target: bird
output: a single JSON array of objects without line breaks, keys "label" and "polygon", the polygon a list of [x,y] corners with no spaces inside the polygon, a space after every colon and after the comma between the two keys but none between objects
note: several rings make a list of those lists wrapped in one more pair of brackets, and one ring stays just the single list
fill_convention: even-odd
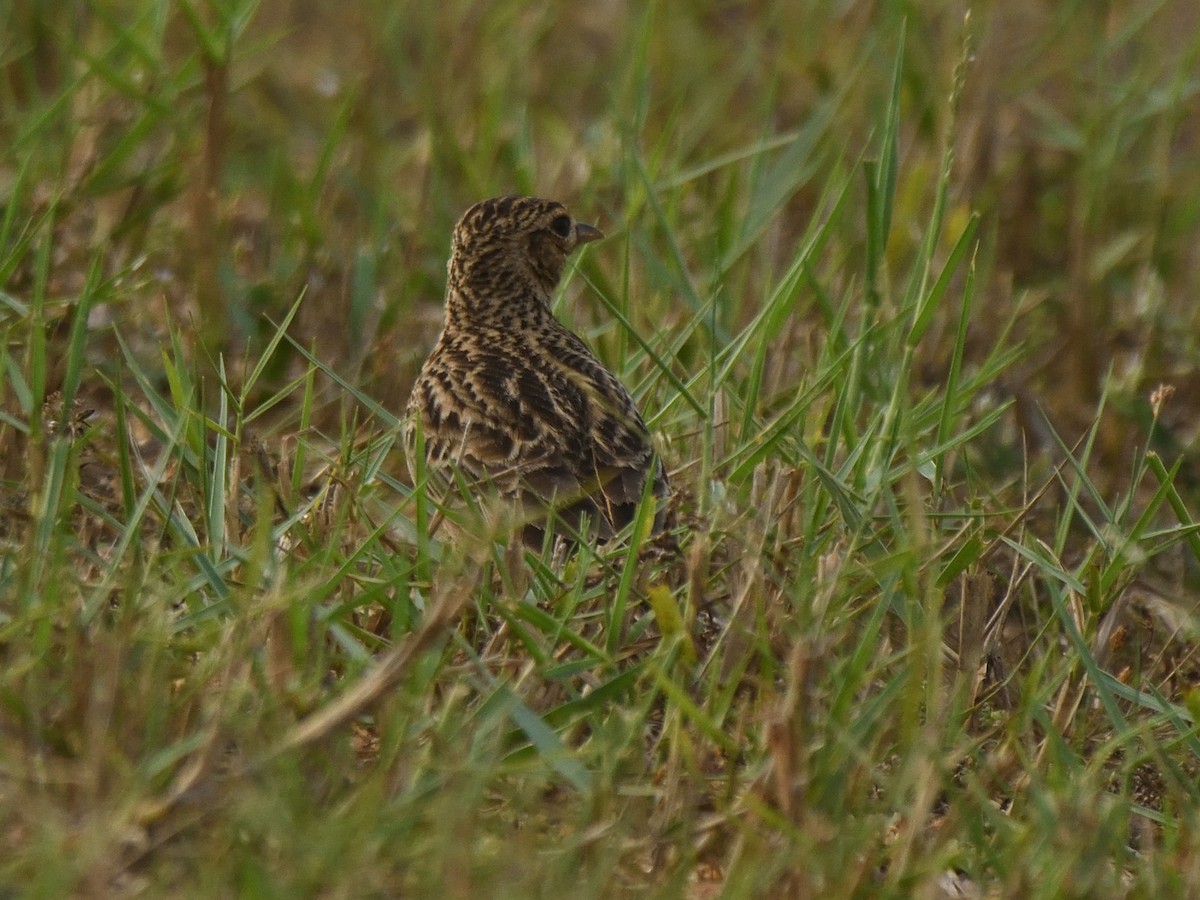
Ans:
[{"label": "bird", "polygon": [[456,472],[475,491],[492,490],[517,507],[525,522],[523,536],[527,545],[540,546],[550,516],[564,524],[567,541],[580,537],[585,518],[592,536],[602,541],[613,538],[633,519],[649,478],[651,494],[657,499],[654,532],[662,532],[670,480],[632,395],[584,341],[556,318],[550,306],[568,258],[579,247],[604,237],[599,227],[575,220],[560,201],[511,195],[482,200],[463,213],[452,234],[442,331],[416,379],[407,404],[403,438],[409,470],[415,485],[422,470],[431,482],[454,485]]}]

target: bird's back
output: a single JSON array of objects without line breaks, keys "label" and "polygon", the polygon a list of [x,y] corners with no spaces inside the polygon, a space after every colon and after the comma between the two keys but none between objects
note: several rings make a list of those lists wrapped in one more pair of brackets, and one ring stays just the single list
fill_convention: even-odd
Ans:
[{"label": "bird's back", "polygon": [[422,432],[427,466],[439,471],[455,465],[472,483],[492,485],[503,496],[515,497],[528,504],[553,505],[568,526],[577,527],[583,512],[598,526],[601,536],[609,537],[631,520],[648,475],[653,477],[652,493],[662,498],[669,487],[661,464],[655,457],[650,435],[629,392],[577,337],[551,318],[538,328],[504,332],[486,328],[470,334],[445,330],[423,368],[409,402],[408,458],[414,459],[417,422]]}]

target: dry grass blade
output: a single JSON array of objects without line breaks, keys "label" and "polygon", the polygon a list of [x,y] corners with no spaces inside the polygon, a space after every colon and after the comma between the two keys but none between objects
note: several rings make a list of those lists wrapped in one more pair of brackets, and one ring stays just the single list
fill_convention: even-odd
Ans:
[{"label": "dry grass blade", "polygon": [[[987,896],[1200,896],[1200,603],[1200,388],[1192,336],[1200,331],[1200,5],[1184,0],[1109,5],[1027,0],[962,9],[932,2],[656,4],[431,4],[151,1],[0,4],[0,731],[0,893],[346,896],[938,896],[957,888]],[[667,465],[672,497],[652,497],[659,478],[630,478],[620,494],[586,448],[561,461],[613,527],[634,513],[616,541],[560,540],[572,520],[528,546],[473,479],[436,486],[437,464],[405,472],[403,404],[446,318],[447,248],[462,209],[508,192],[556,198],[609,235],[533,274],[539,302],[592,350],[591,375],[624,387],[587,409],[602,444],[623,404],[646,415],[625,455],[639,474]],[[473,367],[500,339],[476,338],[464,402],[520,388],[553,413],[562,354]],[[504,479],[505,440],[477,445]],[[535,235],[567,248],[557,211]],[[512,415],[513,434],[535,441],[526,415]],[[588,415],[554,415],[557,435]],[[512,304],[492,310],[511,332]]]}]

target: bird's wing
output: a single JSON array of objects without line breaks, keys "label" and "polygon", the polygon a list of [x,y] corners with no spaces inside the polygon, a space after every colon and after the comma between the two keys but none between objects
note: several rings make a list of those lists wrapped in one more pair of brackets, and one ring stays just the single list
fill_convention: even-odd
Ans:
[{"label": "bird's wing", "polygon": [[576,389],[570,394],[575,400],[572,410],[582,431],[583,454],[572,459],[576,478],[590,489],[597,500],[603,503],[605,518],[618,529],[631,518],[648,476],[652,478],[652,491],[657,496],[664,496],[669,487],[660,461],[655,456],[650,435],[633,399],[622,383],[595,357],[585,343],[564,328],[547,344],[545,369]]},{"label": "bird's wing", "polygon": [[[553,505],[573,527],[584,513],[608,536],[626,523],[640,499],[647,474],[652,473],[655,494],[666,494],[666,476],[654,454],[648,430],[624,386],[598,361],[582,341],[564,329],[550,340],[525,340],[522,335],[494,335],[493,342],[473,341],[469,346],[451,341],[438,346],[427,362],[409,404],[410,422],[420,421],[428,462],[435,469],[454,464],[471,480],[494,485],[499,492],[538,505]],[[412,460],[412,437],[406,436]]]}]

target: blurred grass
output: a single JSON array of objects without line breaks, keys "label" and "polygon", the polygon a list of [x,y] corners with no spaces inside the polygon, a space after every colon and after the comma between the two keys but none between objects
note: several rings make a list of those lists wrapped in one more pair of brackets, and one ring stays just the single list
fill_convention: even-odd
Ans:
[{"label": "blurred grass", "polygon": [[[1197,454],[1197,294],[1200,289],[1200,10],[1183,0],[1138,4],[980,3],[968,17],[937,3],[518,4],[243,1],[11,3],[0,14],[0,884],[16,894],[578,896],[941,896],[953,886],[995,896],[1185,895],[1197,892]],[[437,331],[450,227],[471,201],[510,190],[560,198],[610,236],[578,260],[558,309],[635,390],[674,474],[682,551],[678,558],[586,548],[571,560],[519,553],[470,510],[430,537],[439,499],[406,482],[394,418]]]}]

